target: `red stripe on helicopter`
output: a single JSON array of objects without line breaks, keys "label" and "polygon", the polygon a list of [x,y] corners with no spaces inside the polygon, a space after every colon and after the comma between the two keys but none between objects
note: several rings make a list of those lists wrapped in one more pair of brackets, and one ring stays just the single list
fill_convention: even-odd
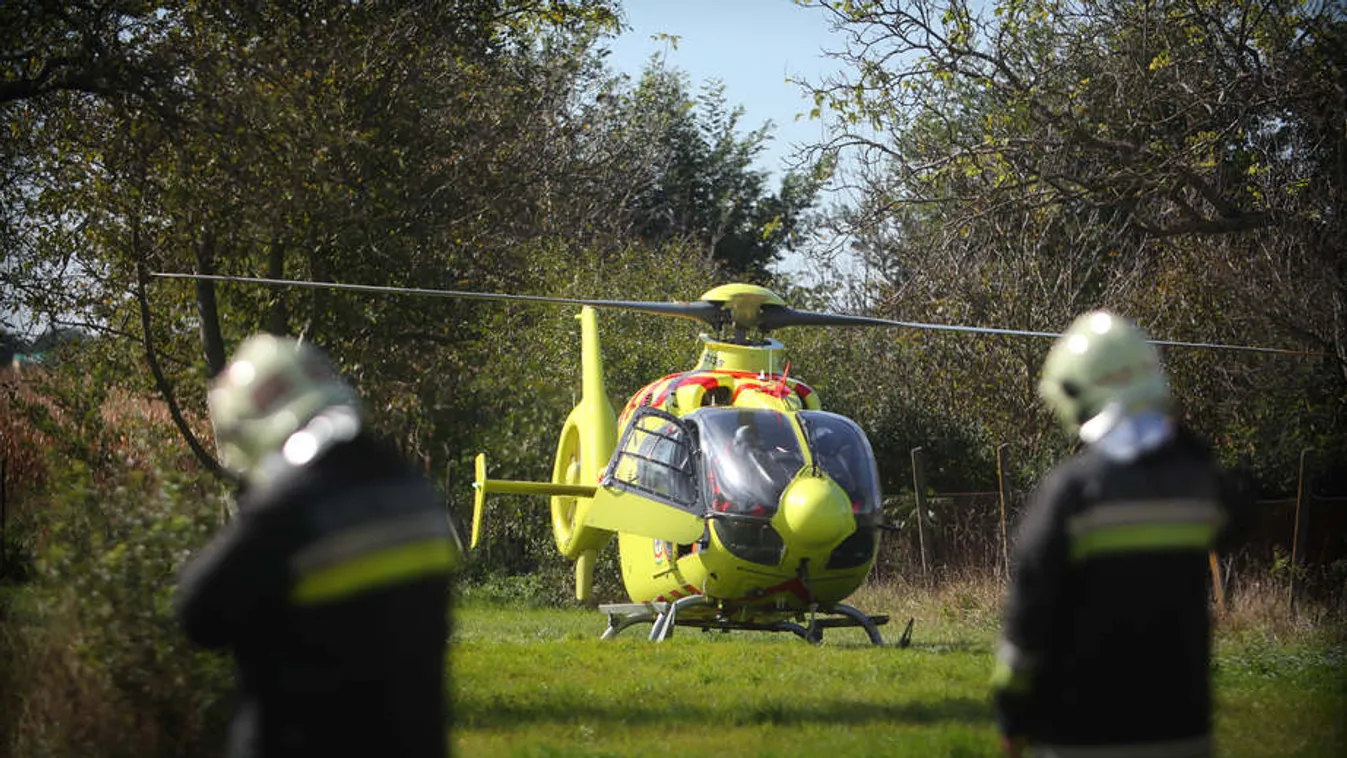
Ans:
[{"label": "red stripe on helicopter", "polygon": [[738,385],[734,392],[733,401],[737,401],[741,393],[746,390],[752,390],[760,392],[766,395],[780,399],[787,397],[790,393],[789,389],[783,385],[778,383],[768,384],[756,382],[746,382]]},{"label": "red stripe on helicopter", "polygon": [[746,601],[760,600],[765,597],[784,592],[790,592],[802,601],[808,602],[810,598],[810,593],[800,578],[796,577],[782,583],[762,590],[760,594],[756,593],[753,597],[743,597],[738,600]]},{"label": "red stripe on helicopter", "polygon": [[684,376],[682,380],[677,384],[681,387],[685,385],[694,384],[700,385],[708,390],[714,389],[720,386],[720,381],[716,376],[705,374],[691,374]]},{"label": "red stripe on helicopter", "polygon": [[681,374],[669,374],[648,384],[634,396],[629,401],[622,414],[624,416],[631,410],[638,406],[648,406],[663,407],[674,384],[674,380],[681,376]]},{"label": "red stripe on helicopter", "polygon": [[762,373],[739,370],[715,370],[683,374],[672,374],[650,383],[629,399],[619,417],[623,420],[638,407],[644,406],[665,407],[671,394],[686,385],[698,385],[708,390],[724,386],[734,386],[732,402],[737,401],[740,393],[746,390],[753,390],[782,400],[793,392],[803,401],[816,391],[802,382],[789,378],[783,374],[774,374],[765,381]]},{"label": "red stripe on helicopter", "polygon": [[670,600],[676,600],[702,594],[702,593],[693,586],[685,584],[682,588],[671,590],[668,595],[660,595],[655,598],[655,602],[670,602]]}]

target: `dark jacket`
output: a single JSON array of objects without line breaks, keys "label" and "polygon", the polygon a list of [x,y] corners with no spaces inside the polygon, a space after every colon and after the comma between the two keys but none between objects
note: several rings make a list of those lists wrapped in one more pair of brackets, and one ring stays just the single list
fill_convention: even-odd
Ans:
[{"label": "dark jacket", "polygon": [[1209,550],[1224,548],[1242,522],[1243,501],[1202,443],[1182,429],[1174,439],[1133,461],[1122,464],[1090,448],[1054,469],[1032,495],[1017,535],[1001,645],[994,680],[998,724],[1005,735],[1028,737],[1033,743],[1077,746],[1191,742],[1208,739],[1211,730]]},{"label": "dark jacket", "polygon": [[230,650],[235,654],[239,704],[229,733],[229,756],[299,756],[368,755],[445,757],[449,719],[446,666],[450,570],[459,549],[437,492],[388,449],[362,436],[335,447],[307,466],[291,469],[265,489],[246,492],[239,499],[239,515],[181,573],[176,607],[189,638],[205,646]]}]

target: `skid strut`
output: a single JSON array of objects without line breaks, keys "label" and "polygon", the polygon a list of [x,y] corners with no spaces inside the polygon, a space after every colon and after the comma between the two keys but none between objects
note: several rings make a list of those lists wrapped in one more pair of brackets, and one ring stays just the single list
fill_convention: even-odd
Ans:
[{"label": "skid strut", "polygon": [[[884,645],[883,639],[878,627],[887,623],[889,619],[886,615],[871,616],[849,605],[837,604],[811,612],[807,624],[785,620],[763,623],[735,621],[723,617],[709,618],[700,617],[680,619],[680,613],[689,609],[710,605],[713,601],[701,595],[694,595],[671,602],[659,602],[599,605],[599,610],[608,615],[608,623],[601,639],[612,639],[629,627],[642,623],[652,623],[648,639],[653,642],[663,641],[672,636],[677,625],[724,631],[737,630],[790,632],[814,644],[822,643],[824,630],[832,628],[861,627],[873,645]],[[898,647],[904,648],[910,645],[914,619],[909,619],[897,643]]]}]

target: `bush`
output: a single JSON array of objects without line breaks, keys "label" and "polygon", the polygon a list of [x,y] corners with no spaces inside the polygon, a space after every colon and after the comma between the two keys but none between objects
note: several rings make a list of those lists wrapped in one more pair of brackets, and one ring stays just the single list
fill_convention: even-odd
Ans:
[{"label": "bush", "polygon": [[32,571],[25,585],[8,587],[0,635],[9,653],[0,671],[0,751],[17,756],[184,756],[216,754],[223,738],[231,666],[227,658],[193,649],[179,629],[171,607],[177,569],[218,525],[223,489],[197,468],[177,434],[153,414],[118,414],[91,424],[87,414],[70,412],[89,401],[83,381],[57,380],[48,385],[39,420],[46,432],[75,441],[51,450],[43,481],[22,489],[21,509],[30,522]]}]

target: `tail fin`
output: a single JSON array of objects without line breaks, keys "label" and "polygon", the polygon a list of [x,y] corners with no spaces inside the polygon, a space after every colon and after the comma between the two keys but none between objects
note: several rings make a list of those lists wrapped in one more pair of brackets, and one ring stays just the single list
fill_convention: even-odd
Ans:
[{"label": "tail fin", "polygon": [[[553,483],[592,486],[597,484],[616,446],[616,414],[606,392],[595,309],[586,305],[578,316],[581,326],[582,397],[565,422],[559,442],[553,472]],[[593,498],[558,495],[551,500],[554,533],[559,551],[576,562],[577,582],[576,587],[577,599],[584,601],[589,599],[596,554],[611,540],[612,532],[587,526],[584,522]]]}]

